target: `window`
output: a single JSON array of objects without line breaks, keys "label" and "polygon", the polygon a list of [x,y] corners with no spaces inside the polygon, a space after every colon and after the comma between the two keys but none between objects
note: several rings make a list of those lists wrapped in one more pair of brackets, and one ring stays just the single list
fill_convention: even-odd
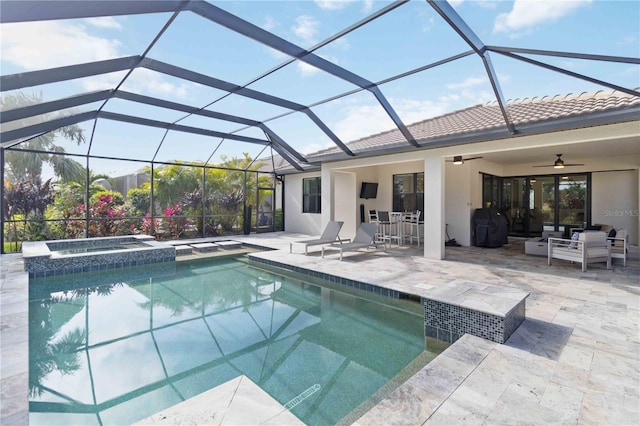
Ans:
[{"label": "window", "polygon": [[413,173],[409,174],[401,174],[393,176],[393,211],[412,211],[421,210],[421,217],[422,217],[424,206],[424,173]]},{"label": "window", "polygon": [[321,213],[321,180],[320,176],[315,178],[303,178],[303,213]]}]

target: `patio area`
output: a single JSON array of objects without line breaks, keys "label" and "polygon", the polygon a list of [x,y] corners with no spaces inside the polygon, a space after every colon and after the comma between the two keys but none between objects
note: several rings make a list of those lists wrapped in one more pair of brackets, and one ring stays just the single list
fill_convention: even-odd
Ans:
[{"label": "patio area", "polygon": [[[467,334],[419,372],[408,378],[387,396],[345,419],[345,423],[372,424],[435,424],[637,424],[640,420],[640,328],[638,321],[640,306],[640,275],[637,246],[631,255],[627,267],[615,260],[612,270],[605,269],[604,264],[589,265],[588,272],[582,274],[579,265],[558,261],[548,267],[545,257],[524,255],[524,240],[510,239],[510,244],[494,249],[470,247],[446,247],[446,260],[430,260],[421,256],[422,251],[416,247],[394,247],[367,253],[348,253],[340,263],[336,254],[320,258],[320,249],[311,249],[308,256],[288,253],[289,242],[309,237],[292,233],[273,233],[238,237],[233,240],[274,249],[268,256],[289,264],[376,284],[410,287],[424,285],[441,286],[457,279],[524,291],[530,294],[526,302],[526,319],[505,344],[496,344]],[[0,256],[2,308],[2,424],[25,424],[28,415],[26,354],[28,317],[26,283],[19,254]]]}]

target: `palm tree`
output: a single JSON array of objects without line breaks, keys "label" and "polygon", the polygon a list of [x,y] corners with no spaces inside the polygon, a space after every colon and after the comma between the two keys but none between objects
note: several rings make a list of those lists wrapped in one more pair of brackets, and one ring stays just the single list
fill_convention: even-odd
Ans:
[{"label": "palm tree", "polygon": [[[85,142],[85,137],[82,129],[75,124],[58,129],[19,144],[20,150],[5,150],[5,160],[7,165],[6,172],[8,180],[14,182],[29,181],[37,181],[41,179],[43,164],[47,163],[52,167],[55,174],[62,180],[73,180],[85,175],[85,169],[83,165],[72,159],[64,156],[65,150],[54,142],[59,136],[80,144]],[[0,100],[0,111],[10,110],[34,104],[43,103],[42,94],[27,94],[19,92],[3,96]],[[46,115],[40,120],[45,121],[61,117],[60,113],[51,113]],[[28,123],[25,119],[23,125],[33,124],[31,119]],[[21,152],[22,148],[29,152]]]}]

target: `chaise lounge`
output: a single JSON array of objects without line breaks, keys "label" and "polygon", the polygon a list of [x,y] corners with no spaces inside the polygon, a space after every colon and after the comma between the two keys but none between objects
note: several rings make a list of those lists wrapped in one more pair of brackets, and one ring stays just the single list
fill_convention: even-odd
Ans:
[{"label": "chaise lounge", "polygon": [[339,232],[342,227],[344,222],[340,221],[329,221],[326,226],[323,232],[319,238],[299,241],[293,242],[290,243],[290,253],[292,253],[292,248],[293,244],[301,244],[305,246],[305,255],[309,254],[308,253],[308,247],[316,245],[324,245],[334,243],[338,243],[349,242],[351,239],[341,239],[339,236]]},{"label": "chaise lounge", "polygon": [[607,269],[611,269],[611,241],[607,239],[607,233],[597,231],[593,232],[588,231],[577,234],[577,232],[572,239],[548,238],[548,265],[552,265],[552,259],[559,259],[574,262],[578,262],[582,264],[582,272],[586,272],[588,263],[606,262]]},{"label": "chaise lounge", "polygon": [[358,229],[352,242],[344,244],[330,244],[332,245],[322,247],[322,256],[324,259],[324,253],[325,249],[335,249],[340,251],[340,260],[342,261],[344,252],[349,251],[355,251],[364,248],[377,247],[375,240],[378,227],[378,223],[362,223]]}]

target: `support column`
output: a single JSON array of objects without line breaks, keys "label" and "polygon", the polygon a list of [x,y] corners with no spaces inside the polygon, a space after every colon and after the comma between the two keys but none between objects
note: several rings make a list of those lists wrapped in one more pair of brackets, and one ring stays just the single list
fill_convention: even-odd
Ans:
[{"label": "support column", "polygon": [[320,233],[324,227],[330,220],[334,220],[334,190],[335,182],[333,170],[323,164],[321,171],[321,180],[322,184],[321,193],[321,216]]},{"label": "support column", "polygon": [[424,167],[424,204],[423,208],[424,214],[424,257],[437,260],[444,259],[445,255],[444,237],[445,239],[444,196],[444,158],[440,157],[426,157]]}]

